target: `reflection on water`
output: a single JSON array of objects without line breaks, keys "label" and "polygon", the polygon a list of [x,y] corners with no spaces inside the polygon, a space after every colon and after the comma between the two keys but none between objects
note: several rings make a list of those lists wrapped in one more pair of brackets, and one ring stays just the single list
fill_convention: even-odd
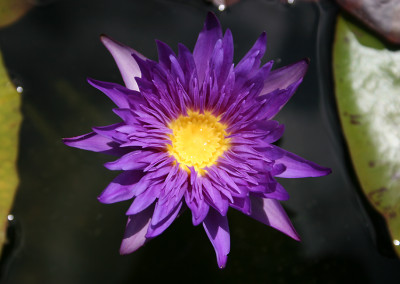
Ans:
[{"label": "reflection on water", "polygon": [[[198,0],[184,1],[125,1],[88,0],[84,1],[56,1],[34,8],[21,22],[0,31],[0,45],[8,68],[24,95],[22,109],[24,116],[20,142],[19,169],[21,181],[13,212],[15,219],[10,221],[9,240],[1,264],[3,283],[98,283],[184,282],[201,283],[205,282],[260,283],[336,283],[354,279],[361,283],[396,283],[395,279],[400,276],[400,262],[396,259],[382,256],[381,251],[392,252],[382,220],[371,209],[361,194],[348,159],[335,110],[330,73],[330,44],[336,10],[332,4],[321,6],[308,2],[289,5],[276,1],[241,1],[220,13],[217,8]],[[98,203],[96,198],[116,174],[100,166],[111,157],[68,148],[61,143],[61,137],[69,137],[90,131],[91,125],[107,125],[117,121],[110,111],[113,103],[84,81],[87,76],[106,81],[123,82],[113,61],[97,37],[104,33],[136,49],[152,59],[156,59],[155,37],[175,48],[180,41],[192,49],[209,8],[219,13],[223,28],[231,27],[235,41],[235,58],[241,58],[262,31],[268,32],[268,50],[264,62],[274,59],[277,67],[289,64],[306,57],[311,59],[310,69],[298,91],[277,118],[287,127],[280,146],[318,163],[333,168],[333,174],[321,179],[281,180],[292,198],[284,204],[302,238],[299,243],[232,210],[229,214],[232,246],[226,269],[221,271],[216,268],[214,252],[202,228],[191,226],[190,214],[183,214],[166,232],[132,255],[120,257],[118,250],[126,222],[124,213],[130,204],[124,203],[106,206]]]}]

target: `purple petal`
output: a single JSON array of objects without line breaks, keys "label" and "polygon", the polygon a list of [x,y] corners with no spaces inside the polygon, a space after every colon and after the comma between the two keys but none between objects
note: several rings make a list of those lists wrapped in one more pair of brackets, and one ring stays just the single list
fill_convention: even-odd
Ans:
[{"label": "purple petal", "polygon": [[147,239],[145,236],[149,226],[151,219],[153,209],[154,208],[150,207],[145,210],[135,215],[128,216],[128,220],[123,240],[122,241],[120,249],[120,254],[127,254],[131,253],[135,251],[139,248],[145,243]]},{"label": "purple petal", "polygon": [[172,49],[165,43],[158,40],[156,40],[157,49],[158,51],[159,63],[165,67],[165,68],[170,69],[171,67],[171,63],[170,56],[176,57],[176,56]]},{"label": "purple petal", "polygon": [[206,233],[212,244],[216,253],[219,268],[224,268],[226,264],[227,260],[227,256],[230,251],[230,236],[228,222],[227,217],[221,215],[216,210],[210,209],[208,214],[206,218],[205,218],[203,222],[203,226],[206,232]]},{"label": "purple petal", "polygon": [[134,197],[135,193],[135,185],[143,176],[143,172],[139,171],[126,171],[117,176],[107,187],[101,194],[98,198],[99,202],[107,204],[114,203],[130,199]]},{"label": "purple petal", "polygon": [[[266,34],[264,31],[257,40],[253,46],[248,52],[235,67],[235,73],[239,80],[242,76],[242,78],[248,78],[249,74],[250,74],[254,71],[259,68],[261,62],[261,58],[262,58],[266,50]],[[272,62],[270,62],[271,66],[272,68]]]},{"label": "purple petal", "polygon": [[234,203],[230,204],[230,208],[231,207],[235,209],[238,210],[247,215],[250,215],[251,213],[251,203],[249,197],[246,197],[248,196],[242,198],[238,197],[233,197],[234,201]]},{"label": "purple petal", "polygon": [[136,61],[131,54],[134,54],[140,58],[145,59],[145,57],[133,49],[118,42],[104,35],[102,35],[100,39],[105,46],[109,51],[113,57],[119,69],[125,84],[127,88],[138,91],[139,90],[136,82],[135,77],[141,77],[141,72],[139,67]]},{"label": "purple petal", "polygon": [[263,156],[270,160],[276,160],[284,156],[284,153],[281,148],[277,147],[274,145],[268,145],[270,146],[259,148],[254,147],[259,151],[259,152],[263,154]]},{"label": "purple petal", "polygon": [[138,170],[143,169],[147,167],[149,163],[146,159],[149,156],[153,154],[153,156],[158,155],[158,153],[154,155],[154,152],[138,150],[137,151],[129,152],[129,153],[114,161],[105,163],[104,165],[107,169],[112,170]]},{"label": "purple petal", "polygon": [[[188,175],[185,170],[179,170],[177,174],[173,174],[174,178],[171,179],[171,175],[168,175],[164,182],[163,189],[156,204],[152,220],[152,226],[156,226],[166,218],[176,207],[178,203],[180,203],[184,194],[187,189],[187,183],[186,183]],[[174,173],[175,171],[171,172]]]},{"label": "purple petal", "polygon": [[231,31],[227,29],[224,36],[222,43],[223,53],[223,60],[222,69],[218,79],[220,86],[225,81],[228,75],[233,63],[234,46],[233,39]]},{"label": "purple petal", "polygon": [[278,121],[268,120],[266,121],[258,121],[255,123],[256,129],[260,129],[261,130],[269,132],[262,138],[263,142],[267,143],[271,143],[275,142],[281,138],[284,132],[284,126],[283,124],[279,125]]},{"label": "purple petal", "polygon": [[264,87],[261,92],[261,94],[266,94],[278,89],[286,89],[295,82],[301,80],[304,76],[308,68],[309,59],[304,59],[300,61],[291,65],[286,66],[273,71],[269,73],[268,77],[264,80]]},{"label": "purple petal", "polygon": [[202,84],[208,64],[216,43],[218,39],[222,38],[222,33],[220,24],[216,16],[212,13],[208,13],[204,26],[198,37],[193,53],[194,60],[197,68],[197,72],[200,84]]},{"label": "purple petal", "polygon": [[112,155],[118,156],[127,151],[119,149],[119,144],[111,139],[102,136],[95,133],[96,132],[92,132],[83,135],[70,138],[63,138],[63,143],[68,146],[91,151],[104,153]]},{"label": "purple petal", "polygon": [[320,166],[317,164],[310,161],[304,159],[290,152],[280,149],[284,153],[283,157],[274,161],[277,163],[281,163],[286,166],[286,170],[282,173],[275,176],[277,177],[288,178],[294,178],[315,177],[324,176],[331,173],[331,169]]},{"label": "purple petal", "polygon": [[113,109],[113,112],[121,118],[125,123],[129,125],[133,125],[133,124],[137,123],[137,120],[133,113],[131,109]]},{"label": "purple petal", "polygon": [[194,226],[196,226],[200,224],[204,219],[207,215],[209,210],[209,205],[203,200],[205,199],[195,198],[191,201],[191,196],[189,192],[187,190],[185,193],[185,200],[187,205],[191,211],[192,213],[192,222]]},{"label": "purple petal", "polygon": [[285,189],[284,190],[283,186],[278,183],[277,183],[274,191],[273,192],[265,193],[262,194],[262,197],[267,198],[279,200],[283,201],[289,199],[289,195]]},{"label": "purple petal", "polygon": [[220,211],[218,212],[224,216],[225,216],[229,207],[228,202],[228,200],[222,196],[220,191],[215,187],[213,185],[210,181],[209,178],[202,178],[203,192],[205,194],[205,198],[207,199],[208,204],[212,206],[217,210]]},{"label": "purple petal", "polygon": [[271,199],[267,199],[255,197],[250,197],[251,201],[252,211],[250,217],[251,217],[284,233],[294,239],[300,241],[299,236],[295,230],[289,218],[281,205],[278,200]]},{"label": "purple petal", "polygon": [[290,85],[285,89],[278,89],[266,95],[256,98],[259,100],[265,99],[266,102],[263,107],[259,112],[256,117],[257,120],[261,120],[270,119],[274,117],[283,107],[289,100],[291,98],[302,81],[302,78]]},{"label": "purple petal", "polygon": [[189,85],[188,83],[192,80],[189,79],[196,74],[193,72],[197,69],[196,68],[193,56],[189,49],[185,46],[182,44],[178,44],[179,51],[178,54],[178,60],[180,65],[182,69],[186,71],[187,72],[184,72],[186,85],[187,89]]},{"label": "purple petal", "polygon": [[[91,85],[99,90],[105,94],[120,108],[129,108],[129,104],[127,96],[123,91],[124,87],[114,83],[104,82],[89,78],[87,80]],[[128,91],[132,91],[127,89],[126,89]]]},{"label": "purple petal", "polygon": [[133,215],[138,213],[144,210],[150,206],[156,199],[159,195],[162,185],[158,184],[153,184],[155,185],[151,185],[151,187],[146,189],[143,193],[139,194],[133,201],[126,213],[126,215]]},{"label": "purple petal", "polygon": [[117,123],[110,125],[97,127],[93,127],[92,130],[96,133],[102,136],[113,140],[120,143],[123,143],[128,141],[127,135],[125,133],[121,133],[116,130],[116,129],[121,127],[122,126],[126,124],[122,123]]},{"label": "purple petal", "polygon": [[148,238],[152,238],[158,236],[168,228],[176,218],[182,206],[182,202],[180,202],[170,214],[170,215],[166,217],[163,221],[154,226],[153,224],[150,224],[146,236]]}]

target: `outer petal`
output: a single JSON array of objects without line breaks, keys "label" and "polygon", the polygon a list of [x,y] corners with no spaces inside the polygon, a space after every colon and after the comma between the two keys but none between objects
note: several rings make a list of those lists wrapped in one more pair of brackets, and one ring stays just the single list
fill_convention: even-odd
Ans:
[{"label": "outer petal", "polygon": [[169,70],[171,67],[171,63],[170,56],[176,57],[176,56],[172,49],[165,43],[158,40],[156,40],[157,49],[158,51],[159,63]]},{"label": "outer petal", "polygon": [[115,130],[121,127],[125,125],[125,124],[120,122],[115,124],[97,127],[93,127],[92,130],[96,133],[104,137],[111,139],[116,142],[121,144],[125,142],[127,142],[128,138],[127,139],[127,134],[119,132],[119,131]]},{"label": "outer petal", "polygon": [[279,202],[273,199],[266,199],[254,197],[250,197],[252,204],[252,211],[250,216],[255,219],[280,231],[286,234],[296,240],[300,241],[299,236],[295,230],[289,218],[283,208]]},{"label": "outer petal", "polygon": [[63,142],[68,146],[77,148],[96,152],[100,152],[104,153],[118,156],[125,152],[120,149],[119,148],[119,144],[111,139],[99,135],[94,132],[91,132],[83,135],[70,138],[63,138]]},{"label": "outer petal", "polygon": [[146,236],[148,238],[152,238],[157,236],[164,232],[172,223],[176,218],[181,209],[183,203],[181,201],[168,216],[161,222],[160,222],[156,225],[150,224]]},{"label": "outer petal", "polygon": [[264,31],[257,40],[253,46],[248,52],[240,61],[236,66],[235,69],[235,73],[237,77],[243,77],[245,78],[254,71],[258,69],[260,65],[261,59],[263,56],[266,50],[266,34]]},{"label": "outer petal", "polygon": [[145,57],[133,49],[118,42],[110,38],[103,34],[100,38],[102,42],[109,51],[113,57],[120,71],[124,81],[127,88],[138,91],[139,90],[136,82],[135,77],[141,77],[141,72],[139,67],[136,61],[131,54],[134,54],[143,59],[145,59]]},{"label": "outer petal", "polygon": [[[280,174],[276,175],[276,177],[289,178],[294,178],[315,177],[324,176],[331,173],[331,169],[320,166],[317,164],[310,161],[304,159],[290,152],[284,150],[280,148],[280,150],[284,153],[283,157],[276,160],[275,162],[284,164],[286,166],[286,170]],[[273,146],[277,148],[279,147]]]},{"label": "outer petal", "polygon": [[289,195],[285,189],[284,190],[283,186],[278,183],[276,185],[275,191],[274,191],[270,193],[263,193],[264,197],[269,198],[275,199],[278,200],[287,200],[289,199]]},{"label": "outer petal", "polygon": [[204,78],[207,67],[215,45],[218,39],[222,38],[222,33],[220,24],[216,16],[212,13],[208,13],[204,26],[198,37],[193,53],[195,64],[196,64],[199,81],[200,85],[202,83]]},{"label": "outer petal", "polygon": [[115,83],[112,83],[100,81],[90,78],[86,80],[94,87],[101,91],[105,94],[120,108],[128,108],[130,107],[127,96],[123,91],[127,93],[132,92],[131,90],[126,89],[126,88]]},{"label": "outer petal", "polygon": [[285,89],[289,86],[303,78],[308,68],[309,59],[304,59],[300,61],[291,65],[286,66],[270,72],[264,82],[264,87],[261,92],[261,94],[266,94],[278,89]]},{"label": "outer petal", "polygon": [[278,89],[264,96],[257,97],[258,100],[266,99],[266,103],[263,108],[259,112],[259,114],[255,118],[259,120],[269,119],[273,118],[283,107],[289,100],[291,98],[302,81],[302,77],[299,80],[294,82],[285,89]]},{"label": "outer petal", "polygon": [[125,171],[116,177],[107,187],[101,194],[98,198],[99,201],[106,204],[114,203],[130,199],[134,197],[135,193],[135,185],[143,176],[143,172],[139,171]]},{"label": "outer petal", "polygon": [[139,248],[146,242],[147,238],[145,237],[148,227],[150,223],[153,210],[153,207],[150,207],[145,210],[135,215],[129,216],[123,240],[122,241],[120,249],[120,254],[127,254],[131,253],[135,251]]},{"label": "outer petal", "polygon": [[149,207],[157,198],[159,194],[161,187],[160,183],[159,184],[153,185],[148,188],[142,193],[138,195],[137,196],[133,201],[126,213],[128,215],[132,215],[137,214]]},{"label": "outer petal", "polygon": [[187,206],[188,206],[192,213],[192,222],[194,226],[196,226],[200,224],[204,219],[207,215],[209,210],[209,205],[203,200],[205,199],[195,199],[191,201],[190,199],[190,195],[186,191],[185,196],[185,198]]},{"label": "outer petal", "polygon": [[220,268],[224,268],[226,264],[227,260],[227,256],[230,251],[230,236],[228,222],[226,216],[223,216],[218,212],[210,208],[209,212],[207,216],[204,220],[203,225],[207,235],[211,242],[215,250],[217,258],[218,265]]},{"label": "outer petal", "polygon": [[154,152],[148,151],[137,150],[137,151],[130,152],[118,159],[114,161],[105,163],[104,165],[107,169],[112,170],[142,170],[148,166],[150,162],[145,159],[151,155],[151,157],[157,158],[157,154],[154,154]]}]

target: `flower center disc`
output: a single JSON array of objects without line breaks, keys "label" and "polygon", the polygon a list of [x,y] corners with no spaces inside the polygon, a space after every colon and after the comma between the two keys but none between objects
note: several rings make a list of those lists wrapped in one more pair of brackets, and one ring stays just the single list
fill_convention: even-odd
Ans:
[{"label": "flower center disc", "polygon": [[227,134],[225,125],[219,122],[217,117],[208,112],[201,114],[198,112],[189,111],[187,116],[181,116],[170,123],[169,128],[174,132],[169,136],[173,145],[168,145],[168,150],[171,155],[173,155],[185,170],[189,171],[186,166],[193,166],[198,173],[203,174],[204,172],[203,168],[206,167],[212,166],[223,153],[223,152],[229,148],[229,138],[225,138]]}]

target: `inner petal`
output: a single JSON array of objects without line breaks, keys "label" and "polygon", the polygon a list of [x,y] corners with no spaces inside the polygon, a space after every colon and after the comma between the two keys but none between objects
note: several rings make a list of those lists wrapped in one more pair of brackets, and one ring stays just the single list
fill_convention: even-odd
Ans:
[{"label": "inner petal", "polygon": [[210,112],[201,113],[194,111],[188,111],[188,115],[184,116],[182,115],[170,123],[169,126],[173,133],[169,136],[173,145],[167,145],[168,152],[175,158],[182,168],[189,172],[188,166],[189,167],[193,166],[198,173],[203,174],[205,173],[204,168],[214,165],[219,157],[230,147],[230,138],[224,138],[228,135],[226,131],[227,126],[219,122],[219,119]]}]

